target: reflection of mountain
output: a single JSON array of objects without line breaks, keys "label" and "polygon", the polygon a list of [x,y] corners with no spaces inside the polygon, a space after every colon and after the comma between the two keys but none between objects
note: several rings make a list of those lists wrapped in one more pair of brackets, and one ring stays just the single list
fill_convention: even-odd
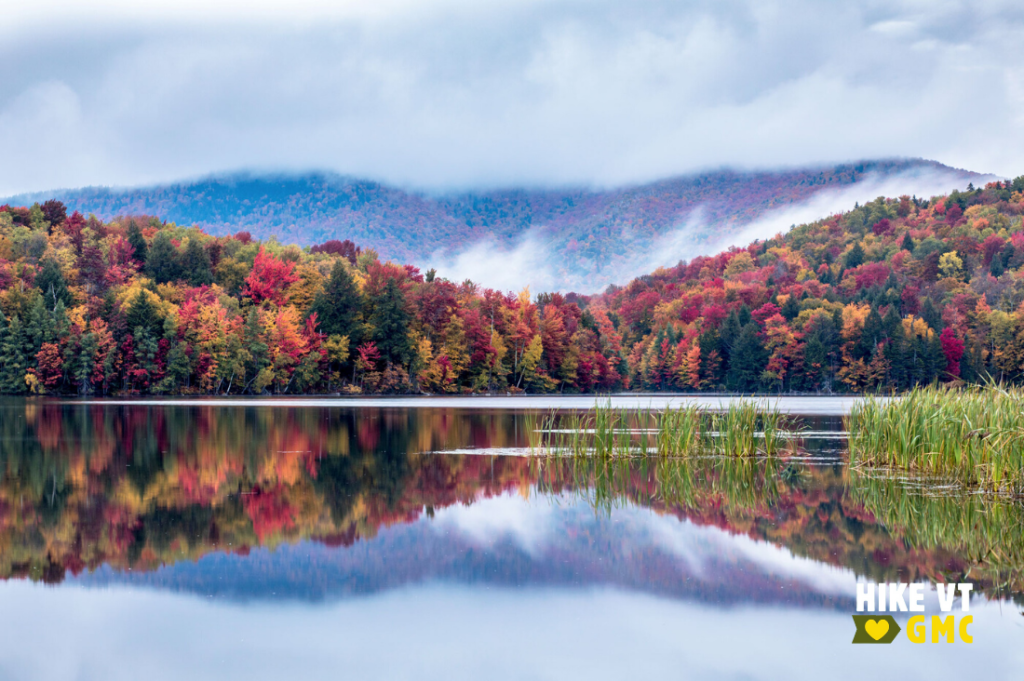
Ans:
[{"label": "reflection of mountain", "polygon": [[[492,527],[495,536],[482,542],[439,516],[385,528],[374,538],[340,550],[316,541],[280,546],[272,550],[256,549],[243,556],[215,552],[195,562],[179,562],[151,572],[116,572],[108,568],[77,578],[76,583],[144,585],[230,598],[332,598],[372,593],[392,588],[435,581],[503,587],[590,587],[603,585],[717,603],[762,602],[852,608],[853,578],[845,590],[824,589],[800,574],[772,573],[740,552],[730,551],[730,536],[717,530],[664,519],[644,509],[619,509],[612,517],[596,514],[585,503],[549,506],[549,498],[528,502],[516,496],[491,501],[527,507],[519,510],[541,517],[551,536],[539,546],[527,547],[513,535]],[[668,522],[683,551],[651,528]],[[487,500],[470,507],[470,512],[483,515],[490,513]]]},{"label": "reflection of mountain", "polygon": [[[796,589],[800,580],[752,569],[750,555],[710,556],[711,566],[703,572],[657,541],[644,541],[629,519],[641,516],[680,526],[676,519],[773,544],[813,561],[892,581],[962,575],[970,566],[975,582],[984,582],[989,567],[1019,579],[1016,542],[1004,542],[999,551],[1012,562],[994,566],[983,561],[994,527],[974,538],[913,527],[912,545],[884,527],[858,498],[872,503],[871,486],[850,491],[848,476],[841,467],[781,468],[748,462],[601,462],[421,454],[426,451],[471,446],[479,449],[524,445],[528,416],[512,413],[445,410],[78,406],[12,401],[0,408],[0,575],[54,581],[109,565],[93,579],[127,579],[126,571],[151,573],[130,578],[184,589],[245,594],[284,592],[308,596],[365,592],[431,578],[504,584],[607,583],[725,601],[750,599],[770,586],[789,585],[794,603],[824,598],[812,589]],[[560,538],[536,551],[501,534],[483,546],[472,534],[435,532],[460,506],[517,492],[539,495],[533,506],[548,504],[550,495],[578,495],[582,506],[553,519]],[[985,516],[1020,523],[1020,508],[1005,504]],[[598,523],[593,515],[621,502],[655,512],[627,508]],[[894,529],[903,521],[884,507]]]}]

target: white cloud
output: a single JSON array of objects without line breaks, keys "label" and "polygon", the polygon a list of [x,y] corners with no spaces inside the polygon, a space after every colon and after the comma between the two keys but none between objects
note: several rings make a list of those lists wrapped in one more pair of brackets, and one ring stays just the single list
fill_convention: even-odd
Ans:
[{"label": "white cloud", "polygon": [[[759,167],[882,156],[922,156],[978,170],[1017,175],[1024,145],[1020,74],[1024,67],[1024,10],[1014,2],[947,3],[798,0],[726,0],[719,2],[532,0],[479,3],[462,0],[347,2],[131,2],[110,0],[85,5],[64,0],[7,3],[0,33],[0,137],[23,142],[7,146],[0,170],[0,194],[86,184],[139,184],[244,167],[272,169],[329,169],[427,188],[523,183],[624,183],[722,165]],[[56,83],[65,93],[27,116],[25,103]],[[64,152],[57,160],[38,150]]]},{"label": "white cloud", "polygon": [[567,263],[561,249],[552,246],[553,237],[542,227],[533,228],[510,249],[490,240],[479,241],[451,256],[439,251],[422,260],[423,267],[435,266],[439,274],[453,281],[469,279],[482,285],[501,290],[516,290],[527,284],[534,291],[575,291],[583,293],[597,293],[611,284],[623,285],[631,279],[700,255],[711,255],[734,245],[744,246],[755,240],[767,239],[789,230],[792,226],[814,221],[853,208],[858,203],[866,203],[880,196],[893,197],[906,194],[926,198],[964,187],[964,181],[959,175],[928,171],[912,171],[884,178],[869,177],[840,189],[819,191],[806,201],[769,211],[739,230],[719,239],[697,238],[711,231],[699,206],[676,228],[647,243],[621,240],[629,244],[627,261],[611,264],[596,262],[577,267],[577,263]]}]

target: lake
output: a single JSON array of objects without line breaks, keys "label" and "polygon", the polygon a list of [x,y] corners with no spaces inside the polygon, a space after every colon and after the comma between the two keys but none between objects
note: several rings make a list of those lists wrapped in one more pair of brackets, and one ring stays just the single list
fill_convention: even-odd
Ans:
[{"label": "lake", "polygon": [[[1019,501],[958,493],[937,481],[905,480],[845,466],[841,418],[853,398],[791,398],[773,402],[807,427],[798,449],[775,460],[633,458],[618,460],[530,455],[530,436],[542,411],[591,408],[595,398],[518,398],[189,400],[80,402],[4,399],[0,405],[0,679],[496,679],[753,678],[760,679],[965,678],[1012,679],[1024,675],[1024,509]],[[913,644],[901,633],[891,645],[852,645],[857,582],[927,582],[925,615],[939,614],[934,581],[973,582],[971,642]],[[615,396],[615,405],[664,407],[689,397]],[[905,628],[910,613],[898,612],[894,618]],[[722,397],[700,402],[717,408]]]}]

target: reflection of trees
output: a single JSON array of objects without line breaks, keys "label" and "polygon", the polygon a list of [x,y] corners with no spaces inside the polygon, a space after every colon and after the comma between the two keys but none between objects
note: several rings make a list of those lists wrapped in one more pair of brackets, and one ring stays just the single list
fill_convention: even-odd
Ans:
[{"label": "reflection of trees", "polygon": [[481,457],[448,460],[426,452],[453,446],[502,447],[520,445],[515,435],[521,415],[450,411],[277,409],[251,407],[223,410],[206,407],[113,407],[7,402],[8,418],[0,419],[0,574],[51,580],[105,563],[121,568],[146,569],[177,560],[195,558],[211,550],[245,551],[249,547],[312,538],[343,544],[374,535],[380,526],[416,519],[425,505],[442,505],[514,488],[529,478],[526,460],[507,459],[482,469]]},{"label": "reflection of trees", "polygon": [[107,563],[118,569],[148,569],[216,551],[246,552],[249,548],[312,539],[332,545],[349,545],[392,524],[409,522],[434,509],[515,490],[583,495],[601,513],[618,504],[633,504],[786,547],[798,555],[851,569],[880,581],[957,578],[971,570],[971,580],[1014,593],[1021,592],[1021,513],[1019,505],[973,498],[969,504],[921,502],[910,511],[898,492],[871,482],[854,484],[842,466],[802,467],[753,460],[559,459],[433,455],[426,452],[458,447],[492,448],[526,446],[524,415],[443,410],[356,410],[181,407],[111,407],[9,402],[0,421],[0,575],[52,581]]}]

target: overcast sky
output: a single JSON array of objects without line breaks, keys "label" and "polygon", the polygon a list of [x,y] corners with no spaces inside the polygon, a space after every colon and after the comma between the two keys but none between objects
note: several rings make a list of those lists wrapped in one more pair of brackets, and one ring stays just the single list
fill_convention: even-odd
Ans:
[{"label": "overcast sky", "polygon": [[1013,1],[875,0],[713,0],[692,2],[651,0],[381,0],[317,1],[99,0],[4,0],[0,25],[0,194],[98,184],[133,185],[240,169],[326,169],[427,189],[513,184],[623,184],[717,166],[768,167],[885,156],[922,156],[960,167],[1010,176],[1024,173],[1024,2]]}]

